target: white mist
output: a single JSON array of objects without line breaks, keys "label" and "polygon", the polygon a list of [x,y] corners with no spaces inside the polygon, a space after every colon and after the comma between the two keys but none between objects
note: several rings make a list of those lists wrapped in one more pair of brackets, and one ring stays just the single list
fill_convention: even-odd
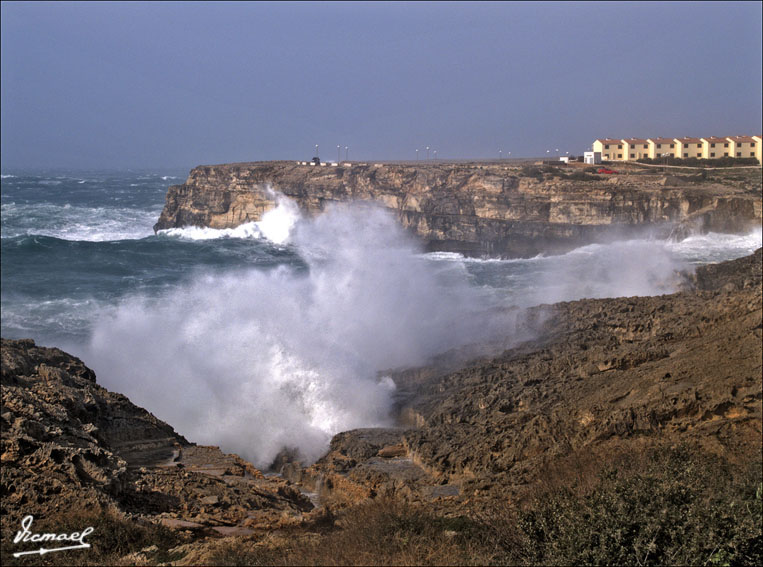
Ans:
[{"label": "white mist", "polygon": [[282,266],[271,271],[247,270],[221,275],[208,274],[160,298],[135,298],[125,302],[97,323],[87,356],[105,387],[119,391],[170,424],[190,440],[236,452],[262,466],[268,465],[283,447],[296,447],[309,461],[321,456],[333,434],[348,429],[389,424],[392,392],[390,381],[379,378],[382,370],[426,363],[429,357],[450,348],[506,334],[513,318],[501,311],[488,312],[482,292],[470,285],[463,270],[438,267],[429,262],[389,214],[371,206],[336,206],[313,220],[299,219],[295,205],[282,198],[278,207],[263,218],[256,229],[280,242],[289,242],[310,267],[307,273]]}]

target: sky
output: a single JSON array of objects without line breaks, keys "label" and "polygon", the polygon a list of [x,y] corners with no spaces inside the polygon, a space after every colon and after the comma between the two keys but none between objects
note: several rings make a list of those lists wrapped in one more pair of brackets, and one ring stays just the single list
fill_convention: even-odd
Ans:
[{"label": "sky", "polygon": [[93,168],[176,167],[243,161],[312,159],[316,148],[324,161],[348,156],[350,160],[413,160],[426,158],[426,147],[440,159],[491,159],[583,153],[596,138],[760,134],[762,127],[762,2],[603,2],[447,2],[295,2],[125,2],[2,2],[1,35],[1,169],[45,167]]}]

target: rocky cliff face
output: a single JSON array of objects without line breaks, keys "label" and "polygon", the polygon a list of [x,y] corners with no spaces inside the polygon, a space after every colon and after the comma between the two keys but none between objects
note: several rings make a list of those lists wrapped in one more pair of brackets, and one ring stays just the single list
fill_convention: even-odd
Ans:
[{"label": "rocky cliff face", "polygon": [[742,232],[761,224],[760,171],[712,172],[703,176],[676,176],[635,170],[615,175],[588,174],[573,168],[461,164],[368,164],[305,166],[288,162],[264,162],[195,167],[184,184],[170,187],[164,209],[154,230],[188,226],[228,228],[260,219],[263,213],[275,206],[274,190],[291,198],[308,214],[320,212],[331,202],[358,200],[375,202],[392,211],[403,225],[422,240],[428,250],[456,251],[469,255],[531,256],[541,252],[558,252],[611,236],[613,229],[624,235],[649,228],[664,231],[714,230],[724,232]]},{"label": "rocky cliff face", "polygon": [[39,347],[31,340],[2,340],[2,399],[0,452],[2,461],[0,488],[3,537],[19,528],[19,520],[30,513],[37,520],[88,510],[95,513],[106,508],[173,528],[221,534],[246,534],[255,529],[301,521],[302,513],[313,508],[308,499],[279,479],[268,479],[240,457],[222,453],[217,447],[195,446],[174,431],[172,427],[130,402],[125,396],[108,391],[97,384],[95,374],[78,359],[58,349]]}]

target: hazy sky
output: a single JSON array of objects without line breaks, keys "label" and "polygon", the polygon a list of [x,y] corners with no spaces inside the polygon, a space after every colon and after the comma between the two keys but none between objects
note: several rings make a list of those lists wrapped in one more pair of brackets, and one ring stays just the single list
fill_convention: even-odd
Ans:
[{"label": "hazy sky", "polygon": [[760,134],[761,128],[762,2],[596,3],[347,3],[130,3],[2,2],[2,169],[25,167],[160,167],[278,159],[310,159],[317,143],[323,159],[336,159],[336,145],[349,146],[349,159],[384,160],[425,157],[427,144],[442,158],[497,158],[499,149],[513,157],[545,155],[547,149],[580,154],[598,137]]}]

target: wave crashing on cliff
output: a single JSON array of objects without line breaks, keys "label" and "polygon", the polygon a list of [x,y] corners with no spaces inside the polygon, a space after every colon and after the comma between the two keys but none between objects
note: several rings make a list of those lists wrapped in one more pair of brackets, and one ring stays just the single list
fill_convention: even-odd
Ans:
[{"label": "wave crashing on cliff", "polygon": [[284,200],[259,223],[277,237],[289,234],[288,242],[308,268],[279,266],[270,270],[246,269],[223,275],[207,273],[163,296],[128,299],[96,324],[87,354],[105,387],[123,392],[196,442],[219,445],[266,467],[283,447],[297,448],[308,461],[321,456],[333,434],[354,428],[388,424],[394,385],[384,374],[385,370],[426,363],[431,356],[456,346],[512,335],[516,311],[491,309],[483,289],[470,285],[465,269],[429,262],[389,214],[371,206],[337,205],[315,219],[301,219],[292,203]]}]

